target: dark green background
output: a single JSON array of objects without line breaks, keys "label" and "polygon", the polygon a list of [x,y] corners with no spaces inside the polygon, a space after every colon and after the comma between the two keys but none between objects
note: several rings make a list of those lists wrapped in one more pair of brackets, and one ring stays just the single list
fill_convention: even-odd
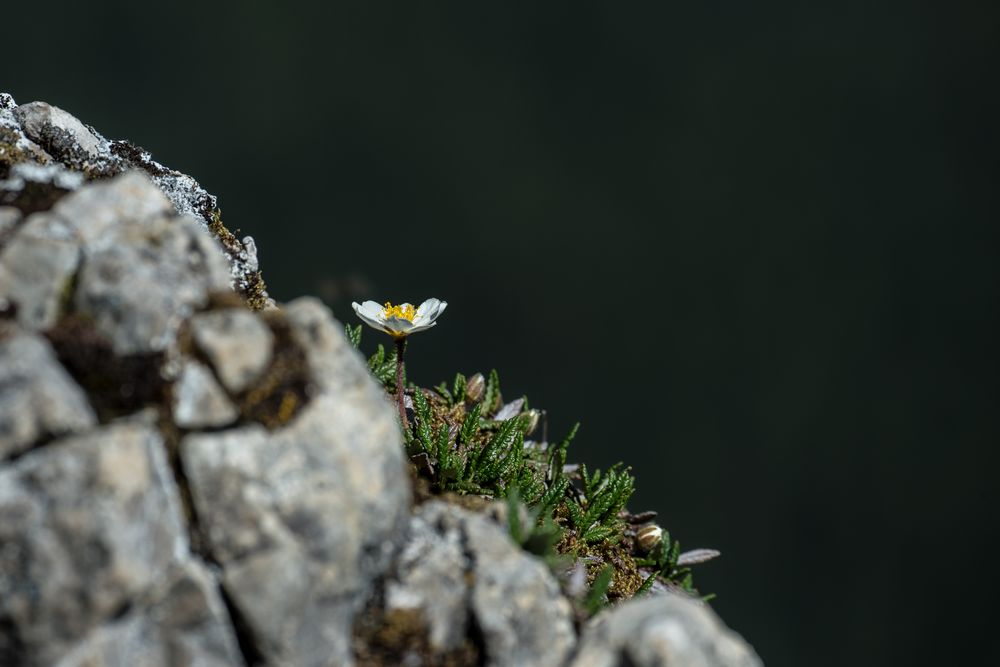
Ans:
[{"label": "dark green background", "polygon": [[[655,509],[684,547],[720,547],[725,557],[699,570],[699,585],[720,595],[713,605],[773,666],[985,664],[998,657],[992,619],[997,592],[997,338],[998,16],[997,2],[855,2],[539,3],[223,2],[48,3],[38,12],[3,5],[1,87],[22,103],[38,98],[62,106],[110,137],[128,137],[219,195],[226,223],[256,237],[269,289],[278,300],[319,293],[348,321],[351,299],[448,300],[440,326],[410,342],[410,378],[429,385],[458,371],[499,369],[508,397],[526,393],[549,412],[552,433],[583,421],[574,455],[601,465],[621,459],[633,465],[639,482],[633,509]],[[368,330],[363,346],[371,350],[379,335]]]}]

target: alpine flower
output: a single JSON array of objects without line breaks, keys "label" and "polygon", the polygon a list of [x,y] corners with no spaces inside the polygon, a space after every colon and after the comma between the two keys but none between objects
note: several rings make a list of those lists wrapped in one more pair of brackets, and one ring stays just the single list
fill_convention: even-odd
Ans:
[{"label": "alpine flower", "polygon": [[373,300],[365,301],[362,305],[355,302],[352,305],[358,317],[371,327],[384,332],[398,339],[435,326],[437,317],[446,309],[447,303],[435,298],[430,298],[423,302],[420,306],[415,308],[412,304],[406,303],[393,306],[389,301],[383,307]]},{"label": "alpine flower", "polygon": [[366,301],[362,304],[352,303],[353,308],[360,319],[373,328],[385,332],[393,337],[396,345],[396,397],[401,423],[405,431],[409,427],[404,403],[403,360],[407,335],[428,329],[435,326],[437,317],[446,309],[448,303],[435,298],[429,298],[416,308],[412,304],[404,303],[394,306],[388,301],[383,307],[374,301]]}]

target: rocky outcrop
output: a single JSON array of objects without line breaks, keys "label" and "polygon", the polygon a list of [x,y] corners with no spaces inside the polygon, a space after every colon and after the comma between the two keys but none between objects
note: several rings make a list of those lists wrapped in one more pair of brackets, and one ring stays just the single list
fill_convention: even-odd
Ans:
[{"label": "rocky outcrop", "polygon": [[[134,220],[162,213],[187,217],[211,233],[229,261],[229,278],[233,288],[244,296],[250,305],[258,309],[271,303],[260,274],[255,243],[251,237],[237,238],[223,226],[215,197],[207,192],[191,177],[155,162],[147,151],[124,140],[109,140],[65,111],[42,101],[18,106],[10,94],[0,93],[0,210],[5,206],[17,208],[25,214],[49,210],[65,193],[81,189],[86,183],[135,171],[140,172],[156,186],[158,196],[126,197],[120,202],[108,201],[107,193],[89,188],[85,199],[64,205],[63,210],[51,210],[55,225],[62,223],[68,233],[83,233],[90,241],[104,237],[103,223],[118,215]],[[68,206],[75,216],[65,215]],[[148,207],[133,210],[129,206]]]},{"label": "rocky outcrop", "polygon": [[620,665],[633,665],[637,667],[652,667],[682,665],[686,667],[757,667],[762,663],[753,651],[738,635],[727,629],[705,604],[673,595],[662,595],[631,602],[596,617],[584,630],[578,652],[570,667],[614,667]]},{"label": "rocky outcrop", "polygon": [[262,292],[252,241],[237,242],[220,226],[215,202],[192,178],[167,169],[127,142],[110,142],[71,115],[43,102],[20,106],[0,93],[0,665],[370,665],[386,664],[589,665],[758,665],[753,652],[700,603],[671,594],[609,610],[581,630],[574,609],[548,565],[515,545],[493,517],[434,500],[414,507],[401,437],[391,404],[325,305],[307,297],[276,308]]}]

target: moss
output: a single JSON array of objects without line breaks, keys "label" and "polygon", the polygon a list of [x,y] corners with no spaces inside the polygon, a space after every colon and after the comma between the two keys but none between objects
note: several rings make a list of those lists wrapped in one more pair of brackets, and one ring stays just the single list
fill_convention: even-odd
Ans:
[{"label": "moss", "polygon": [[10,171],[10,167],[18,163],[28,161],[36,161],[31,153],[18,147],[17,145],[19,138],[18,134],[9,128],[0,126],[0,180],[8,178]]},{"label": "moss", "polygon": [[310,373],[305,353],[292,339],[289,327],[281,311],[270,311],[263,316],[275,336],[272,362],[261,378],[242,394],[236,397],[238,406],[243,419],[260,423],[271,430],[287,424],[308,401],[310,385]]},{"label": "moss", "polygon": [[[238,407],[241,421],[259,423],[272,430],[285,425],[308,403],[311,390],[311,374],[304,351],[293,341],[290,328],[282,311],[275,309],[261,315],[274,335],[271,362],[260,378],[244,391],[231,397]],[[182,355],[198,360],[209,368],[213,368],[212,361],[196,346],[189,324],[185,323],[178,332],[178,348]],[[206,307],[202,312],[248,306],[241,297],[231,292],[221,292],[212,294]]]},{"label": "moss", "polygon": [[427,623],[419,610],[386,610],[369,608],[365,613],[359,615],[355,628],[353,643],[357,664],[369,667],[396,667],[403,664],[417,664],[426,667],[460,667],[483,664],[482,649],[468,639],[457,648],[444,652],[437,652],[430,643]]},{"label": "moss", "polygon": [[61,363],[84,390],[101,423],[138,411],[145,407],[164,404],[166,384],[162,379],[160,371],[164,357],[160,353],[118,356],[111,344],[97,329],[90,317],[72,313],[62,317],[45,335],[51,343]]},{"label": "moss", "polygon": [[[244,249],[243,245],[231,231],[223,223],[220,209],[215,208],[206,215],[209,230],[219,241],[232,258],[238,258]],[[260,271],[244,274],[245,285],[242,289],[242,295],[251,310],[262,311],[270,302],[267,296],[266,285]]]},{"label": "moss", "polygon": [[645,578],[639,571],[631,546],[624,542],[606,540],[595,545],[579,540],[575,531],[566,531],[563,535],[563,539],[557,544],[556,549],[560,554],[570,554],[587,562],[588,584],[592,584],[600,571],[607,565],[611,565],[613,569],[611,584],[607,592],[609,600],[613,602],[618,600],[631,598],[639,589]]},{"label": "moss", "polygon": [[[51,183],[39,183],[29,182],[18,192],[0,193],[0,204],[12,206],[19,209],[24,215],[49,209],[68,191]],[[38,164],[47,164],[51,161],[44,153],[30,148],[19,148],[21,136],[11,128],[0,126],[0,180],[8,179],[12,165],[27,162]]]}]

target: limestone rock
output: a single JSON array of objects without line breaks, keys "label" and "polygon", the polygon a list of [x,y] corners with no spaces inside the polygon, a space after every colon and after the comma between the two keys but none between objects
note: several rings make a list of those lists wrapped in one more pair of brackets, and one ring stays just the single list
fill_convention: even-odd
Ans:
[{"label": "limestone rock", "polygon": [[[406,519],[410,493],[399,432],[391,409],[355,354],[343,354],[352,348],[328,312],[312,322],[331,348],[313,352],[325,361],[312,370],[326,369],[339,358],[341,377],[356,379],[318,393],[287,427],[271,432],[256,424],[219,433],[189,435],[181,442],[181,456],[196,510],[212,556],[223,567],[222,584],[251,629],[262,654],[275,664],[318,665],[350,664],[350,636],[354,615],[368,596],[373,581],[387,566]],[[290,304],[289,312],[308,309],[310,302]]]},{"label": "limestone rock", "polygon": [[614,667],[625,664],[637,667],[761,667],[762,663],[753,650],[737,635],[724,626],[707,605],[698,601],[672,594],[664,594],[627,602],[615,609],[605,611],[592,620],[583,634],[578,652],[570,667]]},{"label": "limestone rock", "polygon": [[47,210],[67,192],[93,187],[86,179],[103,179],[135,170],[143,172],[168,202],[173,213],[193,217],[217,238],[229,260],[231,285],[259,307],[274,303],[268,297],[259,273],[256,246],[251,237],[239,240],[224,227],[218,217],[216,198],[203,189],[194,178],[156,162],[148,151],[122,140],[109,141],[93,128],[86,125],[69,113],[45,102],[34,102],[18,106],[10,95],[0,92],[0,205],[15,205],[24,213]]},{"label": "limestone rock", "polygon": [[421,610],[429,626],[431,644],[440,651],[454,649],[465,636],[473,622],[482,635],[488,664],[498,666],[537,665],[564,665],[575,643],[570,607],[547,566],[515,545],[500,526],[483,516],[433,500],[421,506],[411,520],[407,539],[395,570],[386,584],[386,606],[387,610],[414,609]]},{"label": "limestone rock", "polygon": [[229,290],[228,268],[216,245],[194,221],[187,218],[162,218],[146,223],[125,223],[117,225],[91,246],[80,273],[75,302],[77,310],[93,317],[97,327],[119,354],[136,354],[162,351],[170,344],[183,320],[196,308],[205,304],[211,291]]},{"label": "limestone rock", "polygon": [[231,393],[238,393],[248,388],[263,372],[271,361],[274,337],[270,329],[258,316],[243,308],[232,308],[198,315],[191,319],[191,328],[196,344],[210,360],[221,382]]},{"label": "limestone rock", "polygon": [[17,229],[10,240],[0,251],[0,298],[14,305],[17,309],[17,319],[22,326],[34,330],[45,330],[56,322],[80,261],[80,249],[73,240],[48,234],[45,228],[46,213],[36,213]]},{"label": "limestone rock", "polygon": [[0,340],[0,459],[22,452],[37,441],[71,431],[87,429],[96,423],[96,417],[83,392],[58,362],[50,346],[43,338],[25,333],[14,333]]},{"label": "limestone rock", "polygon": [[186,549],[175,484],[166,463],[161,438],[151,426],[137,421],[110,425],[85,435],[69,437],[31,452],[0,471],[0,604],[0,665],[50,665],[99,626],[113,621],[163,579],[171,562]]},{"label": "limestone rock", "polygon": [[0,206],[0,245],[6,235],[13,231],[21,216],[19,209],[12,207],[4,206]]},{"label": "limestone rock", "polygon": [[138,171],[130,171],[111,179],[96,182],[67,195],[58,201],[52,209],[49,225],[50,234],[72,238],[86,248],[92,247],[115,227],[120,225],[144,223],[173,215],[172,207],[164,195],[145,175]]},{"label": "limestone rock", "polygon": [[107,146],[75,117],[59,108],[43,102],[35,102],[14,108],[13,112],[27,135],[36,143],[44,148],[51,154],[61,159],[81,163],[93,162],[108,154]]},{"label": "limestone rock", "polygon": [[94,665],[153,667],[164,665],[188,665],[200,667],[231,667],[245,664],[230,626],[227,612],[219,595],[216,581],[204,566],[191,559],[176,567],[166,583],[150,594],[151,603],[132,609],[123,617],[98,628],[83,642],[60,662],[60,667],[90,667]]},{"label": "limestone rock", "polygon": [[178,427],[189,429],[224,426],[236,420],[239,411],[216,381],[209,369],[196,361],[188,360],[184,365],[173,391],[173,418]]},{"label": "limestone rock", "polygon": [[387,611],[416,609],[422,612],[428,626],[430,643],[439,652],[451,650],[459,646],[469,633],[470,595],[468,582],[474,576],[472,563],[465,547],[467,537],[464,530],[464,520],[469,518],[458,510],[440,507],[435,504],[425,504],[413,515],[408,528],[406,541],[397,560],[396,567],[386,583],[385,606]]},{"label": "limestone rock", "polygon": [[305,351],[313,372],[313,381],[325,391],[338,392],[360,386],[375,390],[367,392],[373,399],[386,402],[385,393],[365,381],[371,378],[360,353],[346,342],[342,327],[334,323],[329,309],[318,299],[311,297],[302,297],[285,306],[285,314],[291,326],[292,339]]},{"label": "limestone rock", "polygon": [[24,214],[47,210],[64,195],[80,187],[85,182],[82,174],[70,171],[55,163],[39,163],[24,161],[9,166],[6,180],[0,181],[0,205],[8,205],[18,208]]}]

